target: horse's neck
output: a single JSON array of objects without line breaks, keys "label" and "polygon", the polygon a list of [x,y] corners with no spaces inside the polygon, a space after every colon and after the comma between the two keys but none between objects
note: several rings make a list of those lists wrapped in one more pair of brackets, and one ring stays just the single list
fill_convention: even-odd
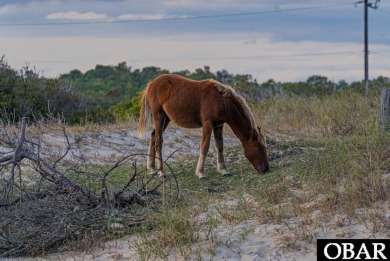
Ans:
[{"label": "horse's neck", "polygon": [[227,123],[230,127],[239,140],[243,143],[249,140],[250,138],[250,132],[252,128],[250,120],[247,117],[237,106],[232,106],[229,110],[229,115]]}]

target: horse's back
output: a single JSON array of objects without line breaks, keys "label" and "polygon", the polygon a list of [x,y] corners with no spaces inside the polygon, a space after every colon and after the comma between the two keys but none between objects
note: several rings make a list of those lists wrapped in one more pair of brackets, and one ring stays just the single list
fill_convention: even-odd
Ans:
[{"label": "horse's back", "polygon": [[180,126],[187,128],[197,128],[202,126],[202,121],[207,117],[208,113],[213,111],[213,106],[218,106],[218,100],[221,96],[215,86],[214,82],[209,80],[198,81],[187,79],[179,75],[171,74],[165,74],[158,77],[149,84],[148,91],[148,98],[152,111],[156,111],[161,110],[165,112],[170,119],[172,121]]}]

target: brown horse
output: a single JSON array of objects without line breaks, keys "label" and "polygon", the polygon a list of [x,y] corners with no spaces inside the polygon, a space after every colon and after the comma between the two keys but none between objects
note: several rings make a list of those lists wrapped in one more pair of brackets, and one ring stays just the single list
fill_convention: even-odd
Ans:
[{"label": "brown horse", "polygon": [[[217,151],[218,170],[224,175],[230,174],[225,165],[223,154],[223,124],[227,123],[241,142],[246,157],[257,171],[265,172],[269,170],[269,164],[265,144],[265,139],[259,127],[256,128],[252,113],[244,99],[235,92],[232,88],[212,79],[199,81],[190,80],[175,74],[166,74],[158,77],[148,84],[143,93],[138,132],[141,138],[145,131],[152,113],[154,121],[154,129],[151,134],[147,167],[153,173],[157,173],[164,177],[162,157],[163,132],[171,121],[184,128],[202,128],[202,139],[199,160],[197,165],[196,174],[199,178],[205,178],[204,169],[205,158],[209,149],[211,133],[214,132],[215,143]],[[158,169],[155,168],[155,161],[156,157],[158,161]]]}]

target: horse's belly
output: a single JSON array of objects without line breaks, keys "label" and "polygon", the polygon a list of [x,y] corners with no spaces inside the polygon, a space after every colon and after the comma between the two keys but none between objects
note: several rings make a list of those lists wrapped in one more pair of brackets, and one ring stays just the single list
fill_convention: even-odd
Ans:
[{"label": "horse's belly", "polygon": [[182,127],[187,128],[198,128],[202,127],[202,123],[200,115],[200,113],[189,110],[186,108],[172,110],[172,107],[171,109],[165,108],[165,111],[171,121],[176,124]]},{"label": "horse's belly", "polygon": [[202,124],[200,120],[195,119],[188,117],[182,116],[184,117],[171,117],[173,116],[168,114],[168,116],[172,122],[182,127],[187,128],[198,128],[202,127]]},{"label": "horse's belly", "polygon": [[173,122],[181,127],[186,128],[198,128],[202,127],[201,123],[193,122],[194,121],[180,120],[174,119],[176,120],[172,120],[172,122]]}]

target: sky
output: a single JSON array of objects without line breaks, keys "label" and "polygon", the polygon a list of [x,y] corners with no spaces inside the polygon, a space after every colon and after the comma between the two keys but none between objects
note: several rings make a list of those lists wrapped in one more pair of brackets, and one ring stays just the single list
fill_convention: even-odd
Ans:
[{"label": "sky", "polygon": [[[19,0],[0,0],[0,54],[16,70],[28,65],[47,77],[56,77],[75,69],[85,72],[92,69],[98,64],[114,66],[125,61],[132,70],[149,66],[156,66],[170,71],[193,70],[210,66],[212,73],[223,69],[233,74],[251,74],[259,83],[272,79],[280,82],[305,80],[312,75],[321,75],[333,80],[359,81],[364,79],[364,41],[363,4],[357,0],[169,0]],[[390,77],[390,0],[368,0],[372,5],[379,4],[377,9],[369,8],[369,74],[371,79],[380,76]]]}]

